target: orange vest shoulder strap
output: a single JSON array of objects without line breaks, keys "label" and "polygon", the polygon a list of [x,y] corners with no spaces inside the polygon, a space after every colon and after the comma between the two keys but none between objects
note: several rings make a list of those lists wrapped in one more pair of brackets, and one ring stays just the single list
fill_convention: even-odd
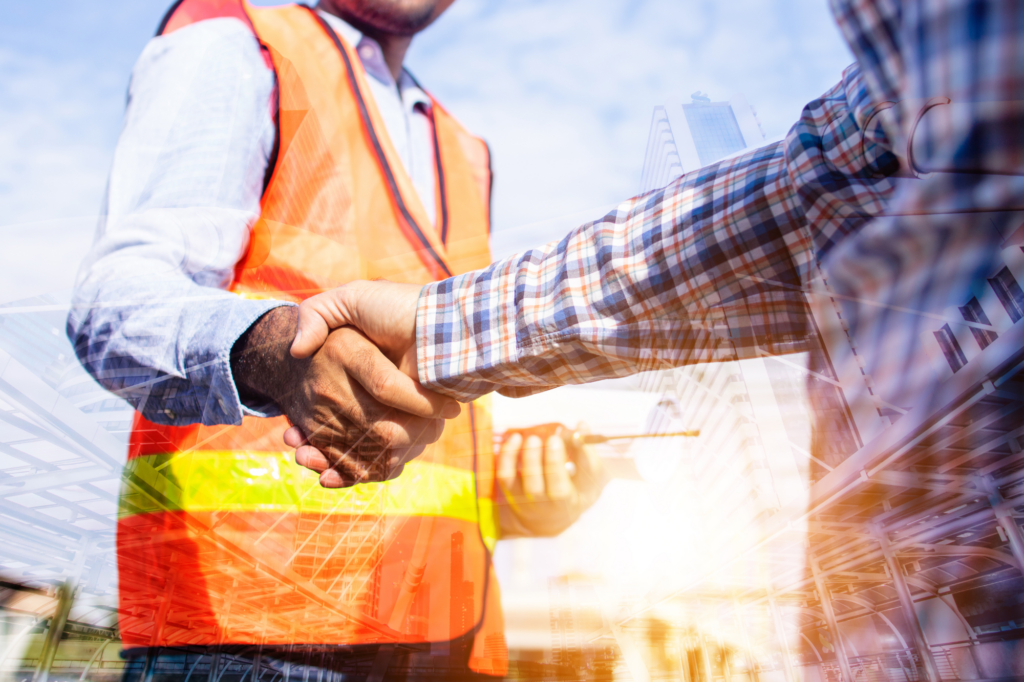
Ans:
[{"label": "orange vest shoulder strap", "polygon": [[[166,12],[157,29],[155,36],[167,35],[179,29],[204,20],[220,18],[237,18],[247,25],[259,41],[258,36],[246,9],[244,0],[176,0]],[[268,185],[279,154],[280,140],[279,99],[279,89],[275,78],[273,113],[275,132],[274,144],[268,164],[264,174],[263,191],[265,192]],[[275,70],[274,63],[268,49],[261,41],[261,52],[268,69]]]},{"label": "orange vest shoulder strap", "polygon": [[203,20],[218,18],[238,18],[252,28],[251,23],[241,0],[177,0],[168,10],[161,21],[156,32],[157,36],[169,34],[181,28]]},{"label": "orange vest shoulder strap", "polygon": [[469,167],[475,185],[486,210],[489,234],[491,223],[491,201],[493,185],[493,172],[490,148],[485,140],[468,132],[464,126],[431,96],[434,124],[435,154],[440,155],[440,145],[457,145]]}]

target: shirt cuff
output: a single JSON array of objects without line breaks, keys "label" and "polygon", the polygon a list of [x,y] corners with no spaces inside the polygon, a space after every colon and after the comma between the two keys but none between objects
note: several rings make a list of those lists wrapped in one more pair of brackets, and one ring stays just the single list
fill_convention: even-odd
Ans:
[{"label": "shirt cuff", "polygon": [[421,291],[417,307],[417,358],[419,379],[425,387],[463,402],[467,402],[503,387],[503,379],[512,380],[518,355],[516,332],[516,310],[514,296],[515,260],[497,262],[485,270],[472,272],[426,285]]},{"label": "shirt cuff", "polygon": [[239,299],[225,319],[211,322],[211,327],[216,327],[209,347],[216,352],[208,367],[208,375],[204,377],[189,377],[195,385],[209,385],[207,399],[202,411],[202,423],[239,425],[245,416],[262,417],[274,417],[282,414],[274,403],[246,405],[242,403],[231,369],[230,353],[236,342],[257,320],[274,308],[296,305],[288,301]]}]

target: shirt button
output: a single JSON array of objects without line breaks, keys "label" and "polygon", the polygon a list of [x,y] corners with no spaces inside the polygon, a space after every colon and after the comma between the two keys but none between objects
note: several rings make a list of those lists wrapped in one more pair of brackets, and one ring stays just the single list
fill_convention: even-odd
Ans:
[{"label": "shirt button", "polygon": [[373,59],[375,55],[375,53],[372,47],[368,45],[364,45],[359,49],[359,53],[362,59],[367,61]]}]

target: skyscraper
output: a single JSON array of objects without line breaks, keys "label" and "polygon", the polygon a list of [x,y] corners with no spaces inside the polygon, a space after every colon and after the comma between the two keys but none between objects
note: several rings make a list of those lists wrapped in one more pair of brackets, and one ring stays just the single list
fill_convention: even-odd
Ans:
[{"label": "skyscraper", "polygon": [[682,106],[701,164],[708,165],[743,149],[747,146],[730,102],[712,102],[707,95],[698,91],[692,95],[692,101]]},{"label": "skyscraper", "polygon": [[697,91],[690,96],[690,101],[684,102],[678,99],[668,99],[665,104],[655,107],[646,151],[640,190],[645,192],[662,187],[684,173],[708,165],[747,148],[761,145],[765,138],[754,110],[741,95],[733,96],[730,100],[713,102],[707,94]]}]

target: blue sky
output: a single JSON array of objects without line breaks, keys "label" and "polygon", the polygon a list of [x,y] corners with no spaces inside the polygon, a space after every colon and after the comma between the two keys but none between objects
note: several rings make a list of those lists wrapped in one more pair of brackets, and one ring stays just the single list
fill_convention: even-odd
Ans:
[{"label": "blue sky", "polygon": [[[698,88],[721,100],[741,92],[756,109],[768,136],[785,133],[806,102],[833,85],[852,58],[833,25],[825,0],[458,0],[451,10],[414,42],[406,63],[431,92],[471,129],[489,139],[496,162],[494,249],[498,255],[555,238],[579,222],[599,217],[609,206],[637,192],[652,108],[670,96],[686,97]],[[130,68],[167,7],[167,0],[108,0],[102,3],[62,0],[39,3],[8,0],[0,28],[0,233],[6,246],[0,253],[0,303],[71,286],[78,261],[91,241],[113,148],[117,140]]]}]

